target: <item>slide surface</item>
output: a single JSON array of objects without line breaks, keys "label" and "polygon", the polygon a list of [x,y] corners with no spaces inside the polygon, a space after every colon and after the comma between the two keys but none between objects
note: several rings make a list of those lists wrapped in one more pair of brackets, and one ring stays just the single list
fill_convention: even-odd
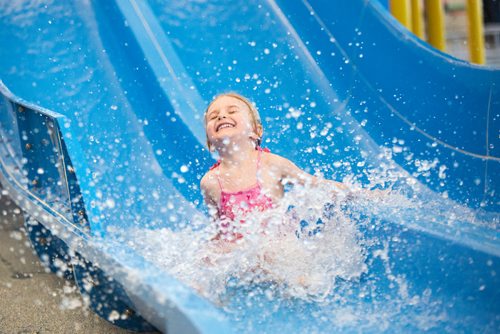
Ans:
[{"label": "slide surface", "polygon": [[[102,265],[105,270],[117,265],[144,270],[136,284],[156,291],[169,284],[165,297],[178,306],[177,315],[161,310],[161,301],[147,302],[146,293],[132,298],[138,311],[159,329],[168,330],[169,317],[183,315],[196,332],[266,331],[315,332],[352,331],[448,330],[497,331],[500,325],[498,278],[491,273],[500,270],[499,224],[500,210],[500,70],[472,65],[437,51],[401,27],[377,1],[206,1],[117,0],[113,1],[54,1],[49,4],[27,1],[5,1],[0,4],[0,79],[14,96],[56,113],[65,147],[75,172],[85,213],[86,236],[111,240],[118,230],[171,228],[177,231],[205,213],[198,181],[214,161],[205,147],[203,112],[213,96],[226,91],[237,91],[257,103],[264,125],[264,145],[312,173],[321,172],[325,177],[384,187],[390,185],[430,205],[424,214],[413,213],[407,217],[389,217],[380,212],[383,227],[365,231],[376,240],[366,248],[368,271],[353,283],[339,279],[328,303],[284,298],[270,298],[262,286],[250,291],[240,288],[226,307],[210,305],[149,261],[129,249],[110,255]],[[63,201],[64,186],[51,190],[33,190],[56,210],[72,212],[72,204]],[[20,144],[23,134],[8,131],[9,118],[2,108],[2,131],[17,135]],[[117,272],[115,279],[129,281]],[[157,312],[148,316],[151,307]]]}]

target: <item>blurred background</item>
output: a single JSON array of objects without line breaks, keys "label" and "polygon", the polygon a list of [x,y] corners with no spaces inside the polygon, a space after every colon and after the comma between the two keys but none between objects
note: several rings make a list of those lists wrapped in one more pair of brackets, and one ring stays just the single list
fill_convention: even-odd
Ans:
[{"label": "blurred background", "polygon": [[438,49],[460,59],[490,66],[500,66],[500,0],[380,0],[399,21],[416,35],[428,42]]}]

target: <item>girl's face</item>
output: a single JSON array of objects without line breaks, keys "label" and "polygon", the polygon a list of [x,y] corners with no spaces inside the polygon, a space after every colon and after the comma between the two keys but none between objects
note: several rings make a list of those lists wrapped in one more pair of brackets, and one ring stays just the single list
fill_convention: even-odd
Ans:
[{"label": "girl's face", "polygon": [[209,142],[213,145],[219,146],[223,141],[228,139],[233,142],[242,139],[248,139],[256,136],[255,131],[253,128],[253,120],[251,116],[251,112],[246,104],[242,101],[236,98],[229,96],[221,96],[211,104],[205,116],[206,118],[206,131]]}]

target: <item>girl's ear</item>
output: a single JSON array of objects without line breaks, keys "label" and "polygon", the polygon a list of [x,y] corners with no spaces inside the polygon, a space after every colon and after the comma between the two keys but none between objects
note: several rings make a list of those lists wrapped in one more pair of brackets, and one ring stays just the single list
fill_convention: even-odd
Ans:
[{"label": "girl's ear", "polygon": [[263,129],[262,125],[258,124],[256,127],[256,133],[259,138],[262,137],[263,133]]},{"label": "girl's ear", "polygon": [[255,140],[259,140],[261,137],[262,131],[258,132],[260,131],[253,131],[249,134],[249,138],[255,141]]},{"label": "girl's ear", "polygon": [[257,146],[260,146],[260,143],[263,132],[262,126],[258,125],[257,125],[256,129],[250,134],[249,138],[255,142]]}]

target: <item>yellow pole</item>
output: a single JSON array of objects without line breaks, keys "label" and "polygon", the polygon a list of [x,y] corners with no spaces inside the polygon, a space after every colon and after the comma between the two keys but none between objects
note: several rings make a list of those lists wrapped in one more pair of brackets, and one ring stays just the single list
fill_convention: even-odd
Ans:
[{"label": "yellow pole", "polygon": [[393,16],[403,25],[408,29],[411,30],[411,8],[409,2],[409,0],[390,0],[390,9]]},{"label": "yellow pole", "polygon": [[445,51],[446,47],[445,35],[444,14],[444,9],[441,0],[425,0],[425,8],[427,20],[427,34],[428,42],[435,47],[441,51]]},{"label": "yellow pole", "polygon": [[421,0],[411,0],[411,8],[412,28],[412,32],[417,36],[422,39],[424,38],[423,24],[422,11],[422,7]]},{"label": "yellow pole", "polygon": [[470,52],[470,58],[471,62],[479,64],[484,64],[485,62],[484,29],[483,28],[482,5],[482,1],[474,0],[467,0],[468,29],[469,48]]}]

